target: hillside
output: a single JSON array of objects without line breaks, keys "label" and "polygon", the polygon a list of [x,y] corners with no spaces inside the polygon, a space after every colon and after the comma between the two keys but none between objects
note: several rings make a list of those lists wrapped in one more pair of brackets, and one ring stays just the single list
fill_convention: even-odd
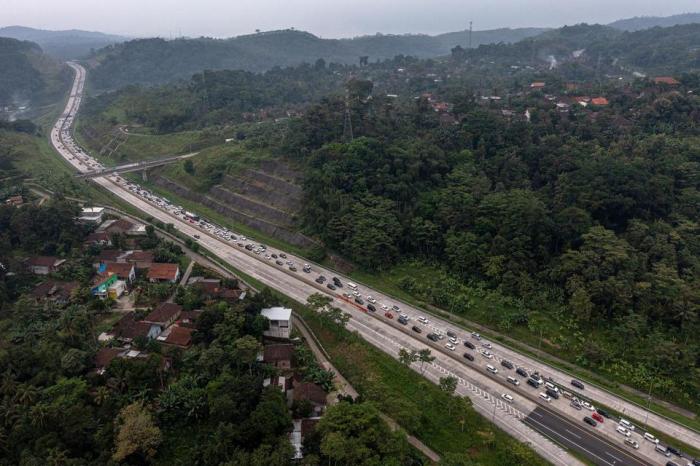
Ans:
[{"label": "hillside", "polygon": [[60,60],[74,59],[85,57],[93,51],[115,43],[128,40],[124,37],[96,32],[77,30],[54,31],[37,29],[20,26],[0,27],[0,37],[5,37],[35,42],[48,54]]},{"label": "hillside", "polygon": [[[382,60],[402,54],[425,58],[447,55],[455,45],[466,44],[468,34],[464,31],[437,36],[419,35],[386,35],[364,36],[351,39],[321,39],[307,32],[283,30],[236,37],[228,39],[212,39],[208,38],[167,40],[159,39],[142,39],[114,45],[101,50],[91,58],[93,84],[102,89],[118,88],[130,84],[155,84],[182,79],[189,79],[192,75],[205,69],[237,69],[260,72],[278,66],[292,66],[304,62],[313,63],[321,57],[327,62],[346,64],[356,64],[361,56],[368,56],[370,61]],[[473,32],[472,45],[495,42],[511,42],[542,32],[542,29],[528,28],[524,29],[505,29]]]},{"label": "hillside", "polygon": [[700,24],[691,24],[662,28],[647,29],[631,32],[622,31],[606,26],[580,24],[546,32],[533,38],[529,38],[514,44],[499,44],[483,45],[472,51],[459,51],[462,56],[472,62],[491,63],[514,66],[540,66],[544,63],[550,63],[551,67],[567,67],[575,75],[566,75],[567,79],[574,79],[607,73],[616,73],[636,71],[657,74],[692,72],[700,69]]},{"label": "hillside", "polygon": [[620,30],[629,31],[634,31],[656,27],[667,27],[695,23],[700,23],[700,13],[686,13],[684,14],[674,15],[666,17],[645,16],[641,17],[636,17],[618,20],[607,25]]},{"label": "hillside", "polygon": [[44,103],[59,96],[66,88],[70,73],[60,64],[43,53],[42,49],[35,43],[0,37],[0,67],[3,71],[0,75],[0,117],[12,117],[16,111],[26,111],[34,104]]}]

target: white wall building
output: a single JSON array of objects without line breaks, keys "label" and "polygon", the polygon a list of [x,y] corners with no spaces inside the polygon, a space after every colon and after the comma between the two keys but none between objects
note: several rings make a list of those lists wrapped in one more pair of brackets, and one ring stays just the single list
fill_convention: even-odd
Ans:
[{"label": "white wall building", "polygon": [[269,329],[264,332],[263,335],[269,337],[274,338],[289,339],[292,328],[292,310],[287,308],[279,307],[271,307],[273,308],[262,309],[261,314],[269,319],[270,323]]}]

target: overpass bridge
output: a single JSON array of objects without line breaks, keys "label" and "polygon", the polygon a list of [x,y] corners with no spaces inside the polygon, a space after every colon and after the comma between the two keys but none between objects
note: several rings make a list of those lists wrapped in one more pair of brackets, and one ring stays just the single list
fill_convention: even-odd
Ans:
[{"label": "overpass bridge", "polygon": [[145,172],[147,169],[155,167],[174,163],[197,155],[200,152],[195,152],[177,156],[169,156],[160,159],[136,162],[113,167],[106,167],[102,169],[75,174],[77,178],[87,179],[100,177],[115,174],[141,171]]}]

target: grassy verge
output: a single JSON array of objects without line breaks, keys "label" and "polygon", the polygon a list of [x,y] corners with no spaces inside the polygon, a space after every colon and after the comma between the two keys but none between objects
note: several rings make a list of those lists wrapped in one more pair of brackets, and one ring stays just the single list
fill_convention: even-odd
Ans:
[{"label": "grassy verge", "polygon": [[462,455],[483,465],[522,464],[546,464],[531,449],[513,439],[478,414],[469,406],[457,405],[451,397],[418,374],[345,329],[331,328],[322,324],[317,315],[305,309],[300,309],[300,313],[328,352],[335,366],[359,392],[364,399],[375,402],[379,408],[441,455]]}]

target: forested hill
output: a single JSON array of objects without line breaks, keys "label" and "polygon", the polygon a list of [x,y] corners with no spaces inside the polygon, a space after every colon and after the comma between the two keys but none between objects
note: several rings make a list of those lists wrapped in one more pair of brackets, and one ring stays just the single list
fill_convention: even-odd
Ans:
[{"label": "forested hill", "polygon": [[54,98],[65,89],[64,84],[69,75],[64,67],[43,53],[42,49],[35,43],[0,37],[0,111],[5,107],[26,106]]},{"label": "forested hill", "polygon": [[606,26],[580,24],[546,32],[536,37],[525,39],[514,44],[499,44],[483,45],[474,50],[457,51],[473,63],[479,61],[483,63],[497,63],[505,65],[538,66],[545,62],[550,62],[553,67],[568,66],[572,65],[580,69],[587,66],[600,72],[613,69],[620,71],[637,71],[645,73],[682,73],[700,70],[700,24],[690,24],[664,28],[654,28],[631,32],[624,32]]},{"label": "forested hill", "polygon": [[669,27],[677,25],[696,23],[700,23],[700,13],[686,13],[684,14],[674,15],[666,17],[658,17],[652,16],[644,17],[636,17],[618,20],[609,24],[609,26],[620,30],[633,31],[657,27]]},{"label": "forested hill", "polygon": [[93,51],[115,43],[128,40],[124,37],[96,32],[77,30],[51,31],[20,26],[0,27],[0,37],[5,37],[36,42],[48,54],[60,60],[80,58],[87,56]]},{"label": "forested hill", "polygon": [[[182,79],[189,79],[192,75],[205,69],[236,69],[260,72],[279,66],[293,66],[304,62],[313,63],[321,57],[328,62],[346,64],[358,62],[360,56],[368,56],[370,61],[388,58],[403,54],[424,58],[447,55],[454,46],[467,44],[468,34],[464,31],[433,36],[423,35],[382,35],[366,36],[349,39],[323,39],[306,32],[290,30],[283,30],[236,37],[228,39],[212,39],[208,38],[167,40],[159,39],[135,40],[111,46],[99,51],[91,61],[95,68],[91,74],[93,84],[100,88],[116,88],[131,84],[156,84]],[[540,33],[544,29],[532,28],[517,29],[501,29],[489,31],[477,31],[472,34],[472,46],[495,42],[509,43]]]}]

